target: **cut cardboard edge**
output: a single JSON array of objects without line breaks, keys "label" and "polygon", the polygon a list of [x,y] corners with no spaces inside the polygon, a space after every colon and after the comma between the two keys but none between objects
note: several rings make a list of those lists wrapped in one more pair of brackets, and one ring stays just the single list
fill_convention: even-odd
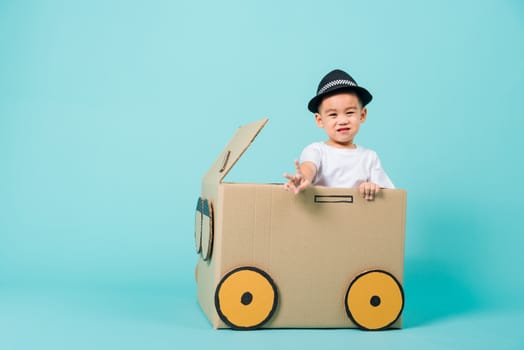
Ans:
[{"label": "cut cardboard edge", "polygon": [[203,183],[221,183],[225,177],[244,153],[249,147],[269,120],[268,118],[265,118],[239,127],[236,133],[226,146],[203,178]]}]

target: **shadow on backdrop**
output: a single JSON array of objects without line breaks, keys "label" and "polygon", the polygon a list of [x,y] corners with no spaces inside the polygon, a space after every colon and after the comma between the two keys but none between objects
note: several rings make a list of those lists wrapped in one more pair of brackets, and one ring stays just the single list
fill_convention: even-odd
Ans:
[{"label": "shadow on backdrop", "polygon": [[405,279],[405,283],[406,303],[403,315],[404,327],[406,328],[426,325],[439,320],[474,311],[482,306],[481,299],[473,286],[467,284],[458,273],[454,271],[452,266],[446,266],[446,262],[430,261],[422,261],[412,260],[406,262]]},{"label": "shadow on backdrop", "polygon": [[[413,235],[419,243],[417,247],[417,258],[409,258],[409,251],[406,252],[404,287],[406,295],[406,303],[403,315],[404,324],[405,328],[421,326],[443,319],[471,312],[484,306],[479,271],[483,268],[479,265],[486,244],[482,239],[485,233],[479,223],[482,218],[475,214],[475,208],[464,203],[445,200],[430,204],[429,208],[418,208],[409,214],[418,216],[412,230],[407,231],[407,240]],[[451,207],[449,203],[456,203]]]}]

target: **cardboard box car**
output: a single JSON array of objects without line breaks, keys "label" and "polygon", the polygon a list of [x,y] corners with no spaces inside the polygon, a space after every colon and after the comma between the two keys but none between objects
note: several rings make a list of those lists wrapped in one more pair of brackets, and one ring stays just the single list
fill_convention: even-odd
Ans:
[{"label": "cardboard box car", "polygon": [[264,119],[241,127],[203,178],[201,195],[197,202],[195,225],[195,238],[196,250],[199,255],[196,272],[198,302],[214,328],[254,329],[259,328],[360,328],[372,330],[401,327],[401,314],[404,306],[403,275],[406,192],[402,190],[384,190],[372,201],[364,200],[356,189],[332,188],[313,186],[298,195],[285,191],[281,184],[231,183],[222,180],[269,120]]}]

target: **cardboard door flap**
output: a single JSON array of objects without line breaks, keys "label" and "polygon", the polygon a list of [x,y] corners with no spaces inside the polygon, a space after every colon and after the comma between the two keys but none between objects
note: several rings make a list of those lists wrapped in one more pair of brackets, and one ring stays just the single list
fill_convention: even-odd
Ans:
[{"label": "cardboard door flap", "polygon": [[213,182],[220,183],[251,144],[269,120],[270,119],[266,118],[261,120],[245,125],[239,127],[236,133],[232,138],[203,178],[206,183]]}]

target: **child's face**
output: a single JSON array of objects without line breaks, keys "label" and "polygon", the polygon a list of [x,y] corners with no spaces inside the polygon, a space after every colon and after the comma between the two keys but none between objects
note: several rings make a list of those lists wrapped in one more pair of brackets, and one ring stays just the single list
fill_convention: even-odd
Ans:
[{"label": "child's face", "polygon": [[317,126],[324,129],[329,138],[327,143],[335,147],[354,148],[353,140],[359,130],[360,124],[366,121],[367,109],[362,107],[358,97],[353,93],[341,93],[324,98],[319,107],[319,111],[315,115]]}]

